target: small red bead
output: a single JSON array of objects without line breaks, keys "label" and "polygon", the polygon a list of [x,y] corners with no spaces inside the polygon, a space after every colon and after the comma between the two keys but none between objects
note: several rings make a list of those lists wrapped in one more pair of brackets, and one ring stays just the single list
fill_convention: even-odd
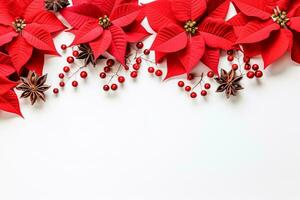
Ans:
[{"label": "small red bead", "polygon": [[104,66],[104,71],[105,73],[109,73],[111,70],[112,69],[108,66],[106,66],[105,68]]},{"label": "small red bead", "polygon": [[67,49],[67,45],[63,44],[62,43],[61,48],[62,50],[66,50]]},{"label": "small red bead", "polygon": [[136,62],[137,64],[141,64],[142,63],[142,59],[139,57],[140,58],[136,58]]},{"label": "small red bead", "polygon": [[138,72],[136,71],[132,71],[130,74],[130,75],[132,78],[136,78],[138,76]]},{"label": "small red bead", "polygon": [[118,89],[118,85],[116,84],[112,84],[111,87],[112,90],[114,91]]},{"label": "small red bead", "polygon": [[62,81],[59,83],[60,87],[64,87],[65,86],[65,82]]},{"label": "small red bead", "polygon": [[66,74],[67,73],[70,71],[70,67],[66,66],[63,68],[63,70]]},{"label": "small red bead", "polygon": [[125,81],[125,77],[123,76],[119,76],[118,79],[119,84],[120,83],[124,83]]},{"label": "small red bead", "polygon": [[203,90],[201,92],[201,96],[206,96],[207,95],[207,91]]},{"label": "small red bead", "polygon": [[78,57],[79,53],[77,50],[74,50],[72,54],[74,57]]},{"label": "small red bead", "polygon": [[62,73],[60,73],[59,76],[60,79],[62,79],[66,76]]},{"label": "small red bead", "polygon": [[259,65],[257,64],[253,64],[252,67],[253,70],[255,71],[259,69]]},{"label": "small red bead", "polygon": [[249,71],[248,73],[247,71],[247,77],[250,79],[254,78],[255,74],[253,71]]},{"label": "small red bead", "polygon": [[213,71],[209,71],[207,74],[207,75],[209,78],[213,78],[214,76],[214,72]]},{"label": "small red bead", "polygon": [[138,42],[136,45],[136,46],[138,49],[142,49],[144,45],[142,42]]},{"label": "small red bead", "polygon": [[182,88],[183,86],[184,88],[185,84],[183,81],[179,81],[178,84],[178,86]]},{"label": "small red bead", "polygon": [[149,73],[154,73],[155,70],[154,67],[149,67],[148,70]]},{"label": "small red bead", "polygon": [[227,55],[233,55],[234,51],[232,50],[228,50],[227,53]]},{"label": "small red bead", "polygon": [[194,74],[191,74],[191,73],[187,75],[187,80],[191,81],[192,80],[194,79]]},{"label": "small red bead", "polygon": [[73,63],[74,61],[74,57],[70,56],[68,57],[67,58],[67,62],[69,63]]},{"label": "small red bead", "polygon": [[104,85],[103,88],[104,91],[109,91],[110,89],[109,85]]},{"label": "small red bead", "polygon": [[190,90],[191,92],[191,87],[190,86],[186,86],[185,89],[185,91],[189,92]]},{"label": "small red bead", "polygon": [[133,69],[137,71],[140,69],[140,65],[136,63],[133,65]]},{"label": "small red bead", "polygon": [[105,72],[101,72],[99,76],[100,76],[101,79],[105,79],[106,77],[106,73]]},{"label": "small red bead", "polygon": [[58,94],[59,93],[59,89],[58,88],[54,88],[53,91],[54,94]]},{"label": "small red bead", "polygon": [[108,65],[106,66],[112,67],[115,63],[116,62],[112,59],[108,59],[106,63]]},{"label": "small red bead", "polygon": [[87,78],[88,74],[86,71],[82,71],[80,74],[80,77],[84,79]]},{"label": "small red bead", "polygon": [[232,70],[235,70],[233,71],[238,70],[239,66],[237,64],[233,64],[232,66]]},{"label": "small red bead", "polygon": [[144,55],[149,55],[150,54],[150,50],[149,49],[145,49],[144,51]]},{"label": "small red bead", "polygon": [[73,87],[77,87],[78,86],[78,82],[77,81],[73,81],[72,84]]},{"label": "small red bead", "polygon": [[159,69],[155,71],[155,75],[159,77],[163,75],[163,74],[162,70]]},{"label": "small red bead", "polygon": [[228,61],[232,62],[234,59],[235,58],[231,55],[230,54],[227,58]]},{"label": "small red bead", "polygon": [[212,86],[208,83],[207,82],[204,86],[205,89],[210,89],[211,87]]},{"label": "small red bead", "polygon": [[248,71],[249,70],[251,69],[251,65],[249,64],[245,64],[244,69]]},{"label": "small red bead", "polygon": [[257,78],[261,78],[263,76],[263,72],[261,70],[257,70],[255,73],[255,77]]},{"label": "small red bead", "polygon": [[191,98],[197,98],[197,93],[196,92],[192,92],[190,95]]}]

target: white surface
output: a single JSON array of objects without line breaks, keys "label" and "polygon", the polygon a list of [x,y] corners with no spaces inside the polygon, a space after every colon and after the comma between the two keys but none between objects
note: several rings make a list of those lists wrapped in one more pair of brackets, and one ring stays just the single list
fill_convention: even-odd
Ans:
[{"label": "white surface", "polygon": [[[94,200],[98,199],[109,200],[200,200],[300,200],[300,153],[299,108],[300,68],[286,56],[269,70],[260,85],[254,82],[243,81],[245,88],[240,97],[232,100],[227,100],[221,95],[211,95],[205,100],[201,98],[193,101],[176,87],[177,80],[163,82],[148,75],[145,68],[136,82],[128,80],[125,87],[114,95],[108,95],[101,91],[102,84],[98,77],[99,68],[93,71],[86,82],[80,82],[80,86],[76,91],[69,86],[56,98],[49,91],[47,103],[32,108],[25,99],[20,102],[25,120],[0,111],[0,200],[80,200],[85,199]],[[57,75],[65,64],[63,58],[48,58],[44,72],[49,73],[49,82],[54,85],[58,83]],[[64,41],[71,41],[72,36],[65,33],[56,38],[57,47]]]}]

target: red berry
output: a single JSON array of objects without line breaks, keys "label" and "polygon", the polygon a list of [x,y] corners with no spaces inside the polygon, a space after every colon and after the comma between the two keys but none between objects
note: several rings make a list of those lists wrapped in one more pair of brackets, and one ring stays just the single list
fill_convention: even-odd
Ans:
[{"label": "red berry", "polygon": [[154,67],[149,67],[148,70],[149,73],[154,73],[155,70]]},{"label": "red berry", "polygon": [[213,78],[214,76],[214,72],[213,71],[209,71],[207,74],[207,75],[209,78]]},{"label": "red berry", "polygon": [[191,92],[191,87],[190,86],[186,86],[185,89],[185,91],[189,92],[190,90]]},{"label": "red berry", "polygon": [[149,49],[145,49],[144,51],[144,55],[149,55],[150,54],[150,50]]},{"label": "red berry", "polygon": [[232,62],[234,59],[235,58],[231,55],[230,54],[227,58],[228,61]]},{"label": "red berry", "polygon": [[194,79],[194,75],[190,73],[189,75],[188,73],[187,80],[189,80],[190,81]]},{"label": "red berry", "polygon": [[191,98],[196,98],[197,97],[197,93],[196,92],[192,92],[190,95]]},{"label": "red berry", "polygon": [[74,57],[78,57],[79,53],[77,50],[74,50],[72,54]]},{"label": "red berry", "polygon": [[119,84],[120,83],[124,83],[125,81],[125,77],[123,76],[119,76],[118,79]]},{"label": "red berry", "polygon": [[67,49],[67,45],[63,44],[62,43],[61,48],[62,50],[66,50]]},{"label": "red berry", "polygon": [[133,69],[137,71],[140,69],[140,65],[136,63],[133,65]]},{"label": "red berry", "polygon": [[211,88],[211,85],[208,83],[207,82],[204,86],[204,88],[208,90],[209,89]]},{"label": "red berry", "polygon": [[159,77],[163,75],[163,74],[162,70],[159,69],[155,71],[155,75]]},{"label": "red berry", "polygon": [[63,70],[66,74],[67,73],[70,71],[70,67],[66,66],[63,68]]},{"label": "red berry", "polygon": [[178,86],[182,88],[183,86],[184,88],[185,83],[183,81],[179,81],[178,84]]},{"label": "red berry", "polygon": [[252,67],[253,70],[255,71],[259,69],[259,65],[257,64],[253,64]]},{"label": "red berry", "polygon": [[247,77],[250,79],[254,78],[255,74],[253,71],[249,71],[247,74]]},{"label": "red berry", "polygon": [[64,87],[65,85],[66,84],[62,81],[59,83],[60,87]]},{"label": "red berry", "polygon": [[232,50],[228,50],[227,53],[227,55],[233,55],[234,51]]},{"label": "red berry", "polygon": [[106,66],[105,68],[104,66],[104,71],[105,73],[109,73],[111,70],[112,69],[108,66]]},{"label": "red berry", "polygon": [[60,79],[63,79],[65,75],[62,73],[60,73],[59,76]]},{"label": "red berry", "polygon": [[261,70],[257,70],[255,73],[255,77],[257,78],[261,78],[263,76],[263,72]]},{"label": "red berry", "polygon": [[142,49],[144,45],[142,42],[138,42],[136,45],[136,46],[138,49]]},{"label": "red berry", "polygon": [[78,82],[77,81],[73,81],[72,84],[73,87],[77,87],[78,86]]},{"label": "red berry", "polygon": [[58,88],[54,88],[53,91],[54,94],[58,94],[59,93],[59,89]]},{"label": "red berry", "polygon": [[109,85],[104,85],[103,88],[104,91],[109,91],[110,89]]},{"label": "red berry", "polygon": [[80,74],[80,77],[84,79],[87,78],[88,74],[86,71],[82,71]]},{"label": "red berry", "polygon": [[105,79],[106,77],[106,73],[105,72],[101,72],[99,76],[100,76],[101,79]]},{"label": "red berry", "polygon": [[248,71],[249,70],[251,69],[251,65],[249,64],[245,64],[244,69]]},{"label": "red berry", "polygon": [[111,87],[112,90],[114,91],[118,89],[118,85],[116,84],[112,84]]},{"label": "red berry", "polygon": [[233,71],[238,70],[239,66],[237,64],[233,64],[232,66],[232,70],[235,70]]},{"label": "red berry", "polygon": [[136,62],[137,64],[141,64],[142,63],[142,59],[139,57],[140,58],[136,58]]},{"label": "red berry", "polygon": [[130,75],[132,78],[136,78],[138,76],[138,72],[136,71],[132,71],[130,74]]},{"label": "red berry", "polygon": [[206,90],[202,90],[201,92],[201,96],[206,96],[207,95],[207,91]]},{"label": "red berry", "polygon": [[116,62],[112,59],[108,59],[106,63],[108,65],[106,66],[112,67],[115,63]]},{"label": "red berry", "polygon": [[72,56],[68,56],[70,57],[67,57],[67,62],[69,63],[73,63],[74,62],[74,58]]}]

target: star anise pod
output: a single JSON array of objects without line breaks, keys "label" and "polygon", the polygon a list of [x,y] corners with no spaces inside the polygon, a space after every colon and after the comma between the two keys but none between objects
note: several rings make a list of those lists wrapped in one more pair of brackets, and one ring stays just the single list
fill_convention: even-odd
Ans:
[{"label": "star anise pod", "polygon": [[42,76],[38,76],[35,72],[29,71],[27,78],[25,78],[21,77],[21,81],[22,83],[15,88],[18,90],[23,91],[21,98],[30,98],[31,104],[33,105],[36,103],[37,99],[41,99],[41,100],[45,101],[45,95],[44,93],[51,87],[47,85],[45,85],[45,83],[47,79],[47,74]]},{"label": "star anise pod", "polygon": [[215,78],[216,82],[220,84],[216,92],[225,92],[227,98],[230,98],[230,96],[236,96],[237,92],[240,90],[244,89],[240,84],[241,79],[242,81],[243,76],[238,76],[237,77],[235,69],[228,72],[223,69],[221,71],[221,76],[217,78]]},{"label": "star anise pod", "polygon": [[88,44],[80,44],[78,47],[80,52],[77,58],[78,59],[86,60],[83,62],[85,62],[85,66],[86,66],[91,63],[92,63],[94,67],[96,64],[96,63],[92,50]]},{"label": "star anise pod", "polygon": [[69,1],[67,0],[45,0],[45,7],[47,10],[57,12],[63,8],[68,7],[66,6],[70,5]]}]

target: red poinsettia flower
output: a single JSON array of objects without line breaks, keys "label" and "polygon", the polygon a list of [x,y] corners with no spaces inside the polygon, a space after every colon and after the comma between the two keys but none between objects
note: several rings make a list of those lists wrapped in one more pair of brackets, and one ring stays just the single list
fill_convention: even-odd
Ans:
[{"label": "red poinsettia flower", "polygon": [[32,56],[34,50],[39,50],[44,53],[57,54],[52,38],[52,34],[56,33],[64,29],[65,27],[57,18],[54,13],[50,12],[45,9],[45,4],[44,0],[10,0],[6,1],[1,1],[0,6],[0,46],[5,45],[6,50],[10,56],[13,64],[17,71],[19,72]]},{"label": "red poinsettia flower", "polygon": [[95,58],[97,58],[106,51],[115,57],[120,63],[125,64],[125,56],[127,44],[129,42],[136,42],[142,39],[148,35],[146,31],[140,24],[144,17],[143,12],[137,0],[100,0],[96,1],[90,0],[73,0],[74,6],[66,9],[61,13],[76,31],[72,32],[75,34],[75,38],[73,42],[73,45],[77,44],[88,43],[92,48]]},{"label": "red poinsettia flower", "polygon": [[191,1],[181,0],[159,0],[146,5],[146,12],[149,23],[153,30],[157,32],[157,35],[153,43],[152,48],[156,53],[156,61],[159,62],[165,57],[167,60],[168,73],[166,78],[191,72],[199,62],[200,60],[216,73],[218,73],[218,68],[220,53],[220,49],[228,50],[232,48],[232,44],[236,39],[232,26],[224,21],[229,7],[229,1],[223,0],[195,0]]},{"label": "red poinsettia flower", "polygon": [[298,63],[300,63],[300,1],[292,0],[233,0],[233,2],[240,12],[237,16],[230,20],[230,23],[237,26],[238,38],[237,43],[242,44],[246,54],[251,57],[256,55],[261,54],[263,58],[265,67],[267,67],[275,61],[284,55],[287,51],[291,51],[291,58]]}]

